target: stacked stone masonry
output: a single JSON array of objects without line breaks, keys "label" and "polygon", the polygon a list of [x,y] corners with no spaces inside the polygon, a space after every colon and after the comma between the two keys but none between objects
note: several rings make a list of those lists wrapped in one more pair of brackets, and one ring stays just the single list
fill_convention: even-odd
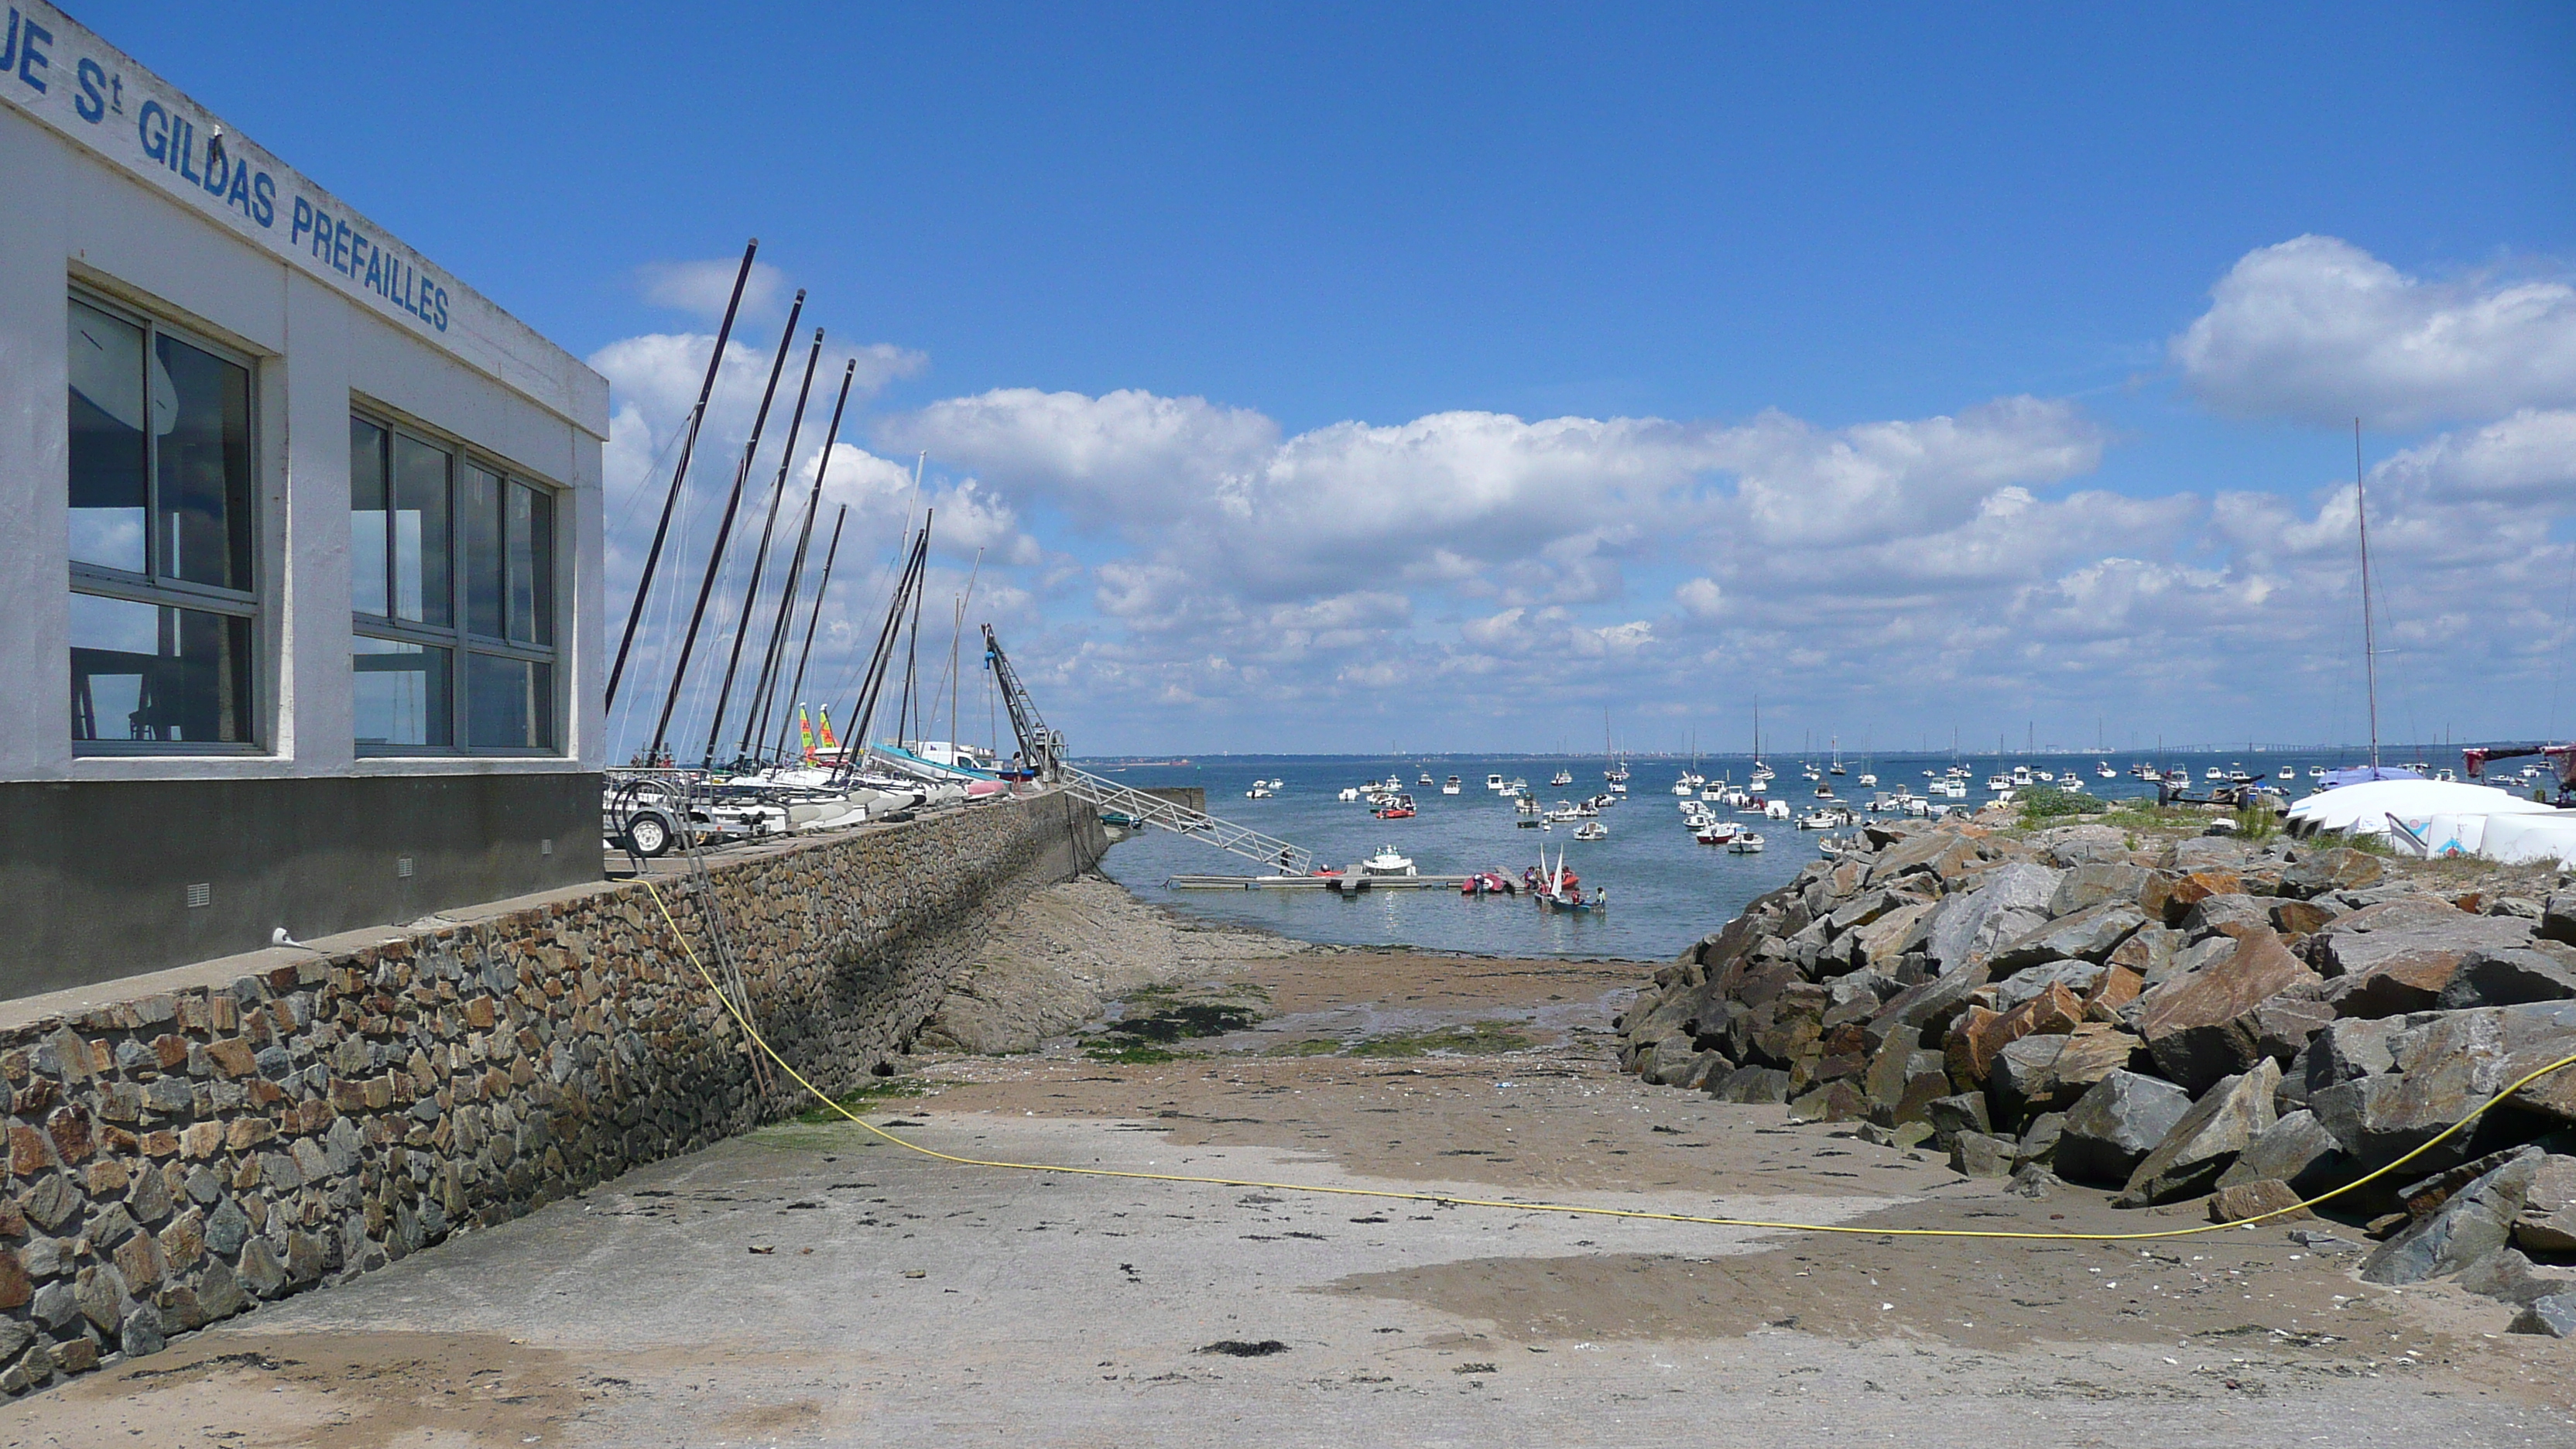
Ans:
[{"label": "stacked stone masonry", "polygon": [[[591,887],[475,923],[422,931],[233,981],[38,1021],[0,1037],[7,1106],[8,1172],[0,1232],[0,1389],[15,1395],[290,1293],[355,1276],[469,1229],[503,1222],[653,1160],[694,1150],[810,1105],[790,1084],[763,1096],[744,1035],[706,988],[642,885]],[[762,1034],[822,1089],[842,1094],[903,1049],[997,914],[1021,892],[1090,869],[1106,844],[1095,815],[1071,796],[1050,794],[710,863]],[[658,887],[701,954],[706,939],[693,899],[666,879]]]}]

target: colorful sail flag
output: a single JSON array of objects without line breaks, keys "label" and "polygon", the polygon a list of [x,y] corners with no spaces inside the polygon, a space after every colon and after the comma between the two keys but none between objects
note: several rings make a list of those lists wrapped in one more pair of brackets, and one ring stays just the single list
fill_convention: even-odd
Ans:
[{"label": "colorful sail flag", "polygon": [[840,747],[834,735],[829,718],[828,705],[820,708],[819,747],[824,754],[836,753]]},{"label": "colorful sail flag", "polygon": [[804,704],[800,703],[797,707],[798,723],[802,744],[802,754],[804,759],[810,762],[814,758],[816,739],[812,724]]}]

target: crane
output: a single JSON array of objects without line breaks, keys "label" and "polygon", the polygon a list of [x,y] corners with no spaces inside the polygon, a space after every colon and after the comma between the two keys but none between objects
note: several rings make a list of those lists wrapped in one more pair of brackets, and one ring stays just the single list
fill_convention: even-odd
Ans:
[{"label": "crane", "polygon": [[1103,811],[1114,812],[1133,825],[1167,829],[1256,862],[1285,875],[1304,875],[1316,867],[1310,850],[1183,805],[1170,798],[1141,791],[1066,764],[1063,757],[1064,736],[1046,725],[989,623],[982,626],[986,647],[986,662],[1009,713],[1020,748],[1022,765],[1040,782],[1057,785]]},{"label": "crane", "polygon": [[1060,777],[1063,736],[1047,726],[1013,668],[990,623],[981,626],[986,645],[986,661],[1009,714],[1020,749],[1022,766],[1037,780],[1054,784]]}]

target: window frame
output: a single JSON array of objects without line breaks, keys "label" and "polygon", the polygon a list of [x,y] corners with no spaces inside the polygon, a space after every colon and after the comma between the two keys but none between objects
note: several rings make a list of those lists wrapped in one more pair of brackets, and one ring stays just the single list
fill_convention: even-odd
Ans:
[{"label": "window frame", "polygon": [[[106,293],[74,282],[65,291],[67,330],[69,305],[77,303],[144,331],[146,405],[149,409],[150,363],[164,334],[246,372],[246,452],[251,476],[243,503],[247,514],[249,587],[236,590],[159,573],[166,552],[162,545],[160,437],[145,427],[144,570],[139,572],[67,557],[67,592],[249,620],[249,657],[243,661],[243,687],[250,692],[251,739],[243,741],[162,741],[119,739],[70,740],[73,757],[264,756],[273,754],[274,724],[265,655],[270,645],[265,615],[268,569],[263,499],[262,358]],[[67,443],[64,482],[69,487],[69,449]]]},{"label": "window frame", "polygon": [[[392,521],[394,490],[391,450],[398,435],[440,451],[447,456],[446,543],[449,624],[437,625],[361,611],[352,597],[352,636],[448,651],[448,745],[352,743],[359,759],[566,758],[561,602],[565,596],[561,534],[568,490],[450,434],[424,425],[353,395],[348,416],[383,433],[386,522],[384,530],[386,606],[391,609],[398,586],[394,563],[398,532]],[[480,633],[472,628],[464,513],[464,471],[477,468],[499,479],[502,500],[513,486],[526,486],[547,499],[555,517],[550,549],[543,559],[551,580],[549,631],[558,643],[534,646]],[[471,742],[471,658],[477,655],[506,658],[549,668],[547,743],[537,746],[474,746]],[[504,634],[508,628],[509,551],[506,506],[500,520]]]}]

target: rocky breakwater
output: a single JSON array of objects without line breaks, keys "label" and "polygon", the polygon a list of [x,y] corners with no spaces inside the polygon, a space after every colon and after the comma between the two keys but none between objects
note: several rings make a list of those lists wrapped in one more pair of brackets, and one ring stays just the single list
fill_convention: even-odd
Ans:
[{"label": "rocky breakwater", "polygon": [[[2026,832],[1947,821],[1872,823],[1865,853],[1816,862],[1655,974],[1654,986],[1620,1020],[1623,1064],[1652,1082],[1744,1102],[1783,1102],[1800,1117],[1859,1122],[1873,1139],[1949,1153],[1954,1168],[2039,1197],[2060,1181],[2111,1189],[2133,1208],[2205,1198],[2213,1221],[2252,1219],[2362,1180],[2456,1124],[2509,1083],[2576,1050],[2576,890],[2548,877],[2465,877],[2456,863],[2400,863],[2328,842],[2262,844],[2089,824]],[[2514,1330],[2576,1336],[2576,1067],[2534,1080],[2435,1149],[2319,1209],[2380,1240],[2360,1272],[2383,1285],[2446,1277],[2512,1305]]]}]

